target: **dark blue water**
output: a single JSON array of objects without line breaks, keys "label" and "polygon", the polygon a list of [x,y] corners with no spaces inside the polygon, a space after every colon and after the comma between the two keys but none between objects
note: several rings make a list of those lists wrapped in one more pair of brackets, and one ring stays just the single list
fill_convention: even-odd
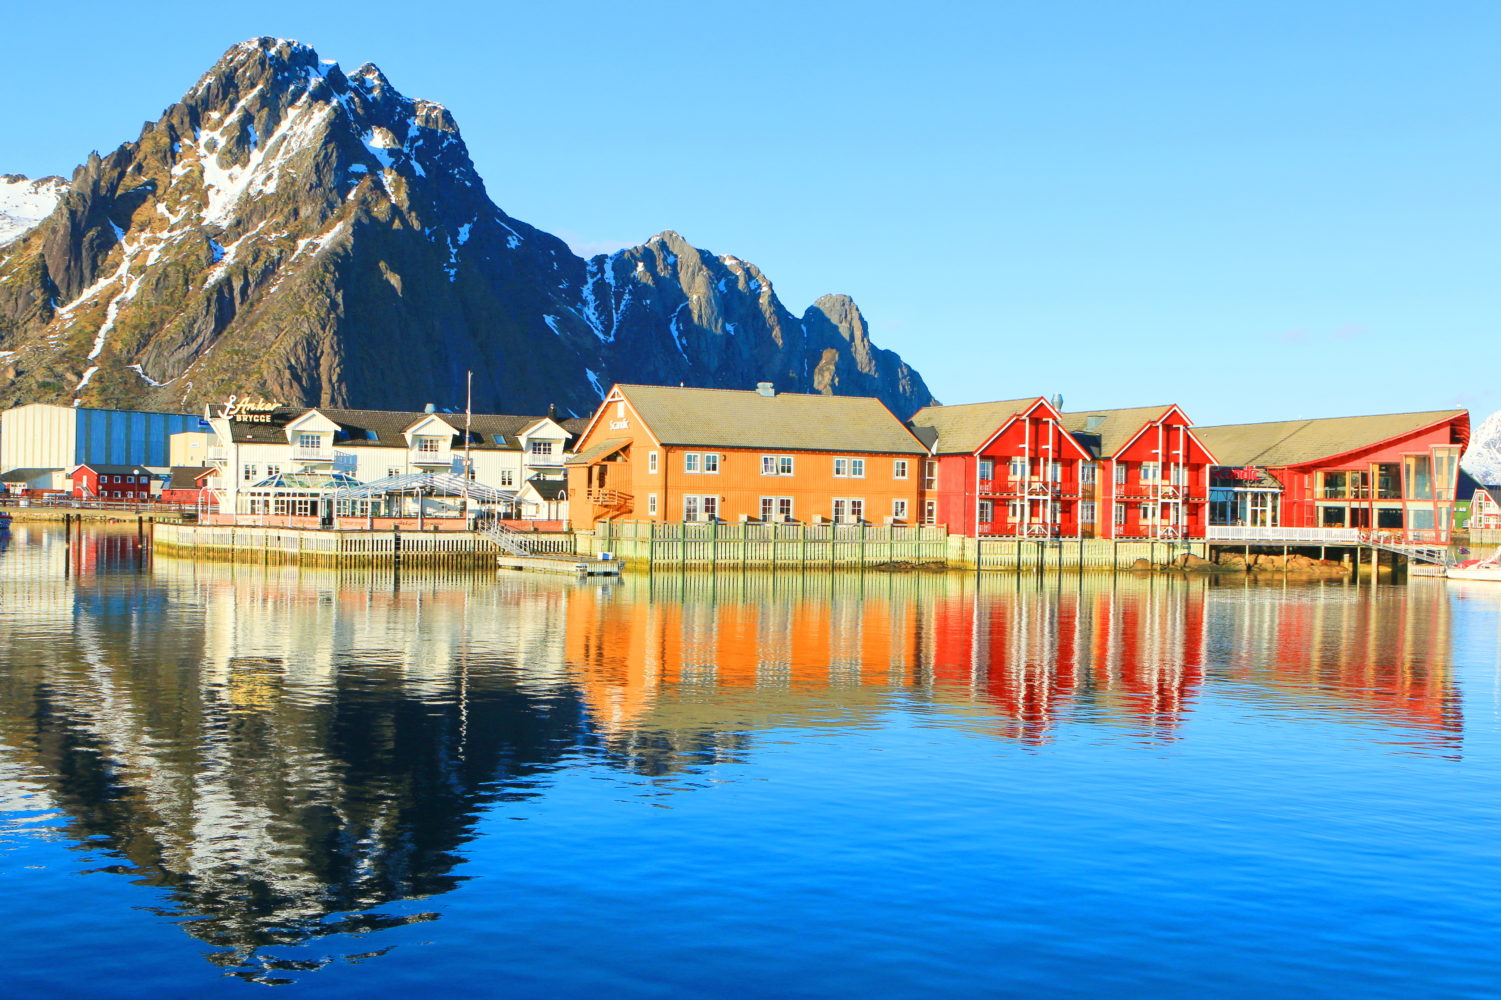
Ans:
[{"label": "dark blue water", "polygon": [[1501,995],[1501,586],[1212,585],[1164,578],[975,579],[969,576],[654,576],[601,587],[515,577],[356,576],[149,560],[130,533],[92,535],[68,549],[58,533],[20,525],[0,557],[0,960],[6,996],[205,996],[267,988],[324,995],[733,996],[1487,997]]}]

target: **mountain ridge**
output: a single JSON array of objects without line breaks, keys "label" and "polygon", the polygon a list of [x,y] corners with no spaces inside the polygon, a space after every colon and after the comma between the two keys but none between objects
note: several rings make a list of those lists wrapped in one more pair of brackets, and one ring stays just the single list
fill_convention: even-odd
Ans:
[{"label": "mountain ridge", "polygon": [[451,115],[440,103],[404,97],[372,63],[349,74],[301,43],[265,37],[236,45],[137,138],[79,165],[47,215],[0,247],[0,405],[35,399],[95,405],[191,408],[235,392],[306,405],[414,407],[461,397],[465,371],[475,371],[476,406],[589,412],[612,381],[744,388],[769,380],[788,390],[877,395],[902,417],[933,400],[921,378],[895,354],[872,346],[864,318],[848,296],[823,296],[797,317],[780,302],[767,276],[747,261],[702,250],[671,230],[614,253],[580,258],[559,238],[506,214],[489,196]]}]

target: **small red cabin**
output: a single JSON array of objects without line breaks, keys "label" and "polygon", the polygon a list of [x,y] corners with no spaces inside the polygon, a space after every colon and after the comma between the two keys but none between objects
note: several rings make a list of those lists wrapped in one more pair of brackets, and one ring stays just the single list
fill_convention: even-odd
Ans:
[{"label": "small red cabin", "polygon": [[159,497],[161,502],[182,505],[198,505],[213,502],[209,492],[209,481],[218,470],[212,467],[171,467],[171,478]]},{"label": "small red cabin", "polygon": [[95,500],[108,500],[139,503],[149,501],[152,477],[148,469],[139,466],[93,465],[83,464],[72,471],[69,477],[72,483],[72,497]]}]

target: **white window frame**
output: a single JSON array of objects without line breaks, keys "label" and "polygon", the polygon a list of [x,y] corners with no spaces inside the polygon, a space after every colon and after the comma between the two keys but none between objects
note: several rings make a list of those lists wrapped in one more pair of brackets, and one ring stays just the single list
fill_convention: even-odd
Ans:
[{"label": "white window frame", "polygon": [[1061,482],[1062,476],[1062,465],[1060,461],[1055,460],[1050,462],[1049,473],[1050,471],[1050,481],[1056,483]]},{"label": "white window frame", "polygon": [[924,490],[931,490],[936,489],[938,469],[938,464],[936,459],[928,459],[924,461]]},{"label": "white window frame", "polygon": [[1140,479],[1142,483],[1155,482],[1159,481],[1161,477],[1161,467],[1160,462],[1154,461],[1143,461],[1140,467]]},{"label": "white window frame", "polygon": [[1081,485],[1091,485],[1097,482],[1098,465],[1093,462],[1083,462],[1079,468],[1079,480]]},{"label": "white window frame", "polygon": [[864,458],[846,457],[835,457],[833,461],[833,475],[837,478],[865,478],[865,462]]},{"label": "white window frame", "polygon": [[418,436],[416,442],[417,446],[416,449],[420,454],[434,454],[439,453],[442,449],[442,442],[440,438],[429,436]]},{"label": "white window frame", "polygon": [[514,470],[510,469],[503,469],[498,472],[499,480],[498,486],[506,487],[510,487],[514,486]]},{"label": "white window frame", "polygon": [[1143,524],[1154,524],[1158,522],[1161,513],[1156,509],[1158,505],[1152,502],[1138,504],[1138,511],[1139,521]]},{"label": "white window frame", "polygon": [[317,451],[321,450],[321,435],[315,432],[299,432],[297,436],[297,442],[296,447],[303,450],[312,451]]},{"label": "white window frame", "polygon": [[650,451],[648,454],[648,472],[655,475],[658,471],[658,451]]},{"label": "white window frame", "polygon": [[794,457],[790,455],[761,455],[761,476],[793,476],[795,470]]},{"label": "white window frame", "polygon": [[1008,477],[1013,480],[1023,478],[1026,473],[1026,459],[1022,456],[1011,456],[1008,461]]},{"label": "white window frame", "polygon": [[894,521],[905,521],[909,520],[908,500],[904,498],[894,498],[892,502],[892,516]]},{"label": "white window frame", "polygon": [[1123,461],[1116,461],[1114,464],[1113,480],[1115,485],[1124,485],[1127,481],[1127,463]]},{"label": "white window frame", "polygon": [[721,455],[717,453],[703,453],[703,474],[718,474],[720,471]]},{"label": "white window frame", "polygon": [[989,524],[994,522],[994,505],[992,501],[986,500],[981,500],[978,504],[978,519],[981,524]]},{"label": "white window frame", "polygon": [[1112,523],[1116,526],[1124,526],[1126,523],[1126,505],[1120,502],[1112,503]]},{"label": "white window frame", "polygon": [[1024,518],[1025,512],[1025,502],[1018,500],[1012,500],[1007,502],[1007,513],[1008,521],[1013,524],[1020,524]]},{"label": "white window frame", "polygon": [[656,516],[658,508],[658,496],[655,492],[648,495],[648,516]]},{"label": "white window frame", "polygon": [[840,497],[833,499],[833,518],[836,523],[860,523],[864,521],[865,501],[863,497]]},{"label": "white window frame", "polygon": [[554,442],[550,440],[531,440],[529,450],[531,455],[542,457],[551,457],[554,453]]},{"label": "white window frame", "polygon": [[933,499],[926,499],[923,504],[923,524],[932,525],[937,523],[937,501]]},{"label": "white window frame", "polygon": [[993,459],[979,459],[978,478],[983,481],[994,479],[994,468],[995,464]]},{"label": "white window frame", "polygon": [[910,467],[909,460],[905,459],[895,459],[893,462],[893,479],[900,480],[908,480],[910,473]]},{"label": "white window frame", "polygon": [[1082,524],[1092,524],[1096,523],[1097,515],[1097,506],[1095,502],[1091,501],[1085,501],[1080,503],[1079,508],[1079,522]]}]

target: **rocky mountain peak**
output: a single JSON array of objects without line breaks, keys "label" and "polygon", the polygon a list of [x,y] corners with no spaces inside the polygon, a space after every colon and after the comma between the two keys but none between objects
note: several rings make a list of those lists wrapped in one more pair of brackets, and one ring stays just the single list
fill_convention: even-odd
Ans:
[{"label": "rocky mountain peak", "polygon": [[234,45],[160,118],[106,156],[92,155],[8,243],[0,236],[0,404],[36,399],[119,406],[194,407],[234,392],[305,404],[402,407],[460,403],[466,372],[475,372],[476,407],[521,413],[555,400],[572,413],[588,413],[613,381],[738,387],[769,379],[788,389],[877,394],[901,414],[931,401],[924,385],[896,356],[870,348],[863,317],[848,299],[823,300],[800,321],[783,307],[762,271],[733,256],[707,253],[669,229],[636,247],[582,261],[560,240],[507,215],[490,200],[451,114],[439,103],[406,97],[370,62],[348,74],[303,43],[266,36]]},{"label": "rocky mountain peak", "polygon": [[1470,442],[1461,460],[1461,467],[1482,485],[1501,485],[1501,410],[1488,415],[1473,431]]}]

